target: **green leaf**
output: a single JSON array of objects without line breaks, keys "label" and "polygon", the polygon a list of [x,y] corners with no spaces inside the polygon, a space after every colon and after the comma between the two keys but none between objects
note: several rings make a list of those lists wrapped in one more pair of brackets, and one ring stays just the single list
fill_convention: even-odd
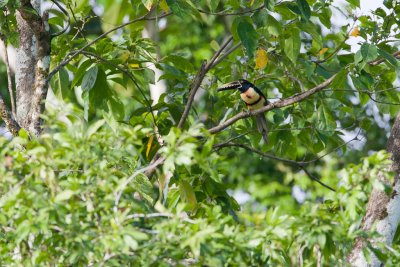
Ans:
[{"label": "green leaf", "polygon": [[156,197],[154,193],[152,184],[146,175],[142,174],[138,174],[134,179],[132,183],[133,184],[133,188],[147,201],[151,204],[153,204]]},{"label": "green leaf", "polygon": [[207,3],[211,10],[211,11],[215,11],[217,8],[220,2],[220,0],[207,0]]},{"label": "green leaf", "polygon": [[361,8],[360,7],[360,0],[347,0],[348,3],[353,7]]},{"label": "green leaf", "polygon": [[322,12],[318,14],[318,16],[322,24],[329,29],[331,28],[332,24],[331,25],[332,10],[328,7],[326,8],[324,8],[320,11]]},{"label": "green leaf", "polygon": [[105,121],[106,120],[98,120],[92,124],[88,127],[87,134],[88,137],[92,136],[95,133],[104,125]]},{"label": "green leaf", "polygon": [[79,65],[78,69],[74,72],[74,78],[72,82],[71,87],[73,87],[80,83],[81,82],[84,75],[87,73],[88,69],[93,63],[91,60],[85,60],[84,62]]},{"label": "green leaf", "polygon": [[251,19],[248,17],[240,17],[237,23],[237,34],[238,36],[245,48],[248,56],[253,59],[257,43],[257,41],[258,35],[253,26]]},{"label": "green leaf", "polygon": [[265,8],[254,13],[253,18],[252,16],[253,21],[256,26],[256,28],[260,28],[269,25],[268,21],[269,15],[267,10]]},{"label": "green leaf", "polygon": [[275,36],[279,36],[281,34],[282,30],[282,28],[280,22],[276,20],[273,16],[269,15],[268,14],[268,18],[267,31],[268,33]]},{"label": "green leaf", "polygon": [[383,266],[384,264],[388,259],[388,256],[382,251],[378,248],[374,248],[372,245],[368,245],[368,247],[382,263]]},{"label": "green leaf", "polygon": [[368,62],[369,61],[371,61],[377,58],[378,54],[378,50],[376,46],[371,44],[365,43],[361,46],[361,54],[364,60]]},{"label": "green leaf", "polygon": [[394,244],[398,244],[400,241],[400,227],[398,226],[397,225],[396,231],[394,235],[392,243]]},{"label": "green leaf", "polygon": [[285,40],[284,49],[284,51],[287,57],[294,63],[296,63],[298,56],[300,52],[301,45],[300,32],[301,31],[296,28],[292,27],[290,31],[289,31],[291,35]]},{"label": "green leaf", "polygon": [[52,89],[55,95],[59,98],[65,100],[67,95],[70,93],[69,86],[69,76],[67,71],[63,68],[61,68],[59,72],[55,75],[51,81]]},{"label": "green leaf", "polygon": [[181,192],[181,198],[188,204],[190,209],[193,210],[195,209],[197,205],[197,200],[194,191],[192,187],[187,181],[183,180],[181,180],[179,184],[180,194]]},{"label": "green leaf", "polygon": [[164,62],[168,62],[173,64],[176,68],[185,72],[190,72],[194,71],[194,67],[191,61],[179,55],[175,55],[171,54],[173,55],[168,55],[164,60]]},{"label": "green leaf", "polygon": [[98,67],[96,66],[94,66],[87,71],[83,77],[81,87],[83,91],[88,91],[92,89],[96,82],[97,78],[98,71]]},{"label": "green leaf", "polygon": [[303,18],[307,21],[308,21],[311,15],[311,10],[309,5],[306,0],[296,0],[298,6]]},{"label": "green leaf", "polygon": [[331,111],[324,105],[320,105],[319,109],[318,110],[318,128],[324,131],[330,132],[336,129],[336,122],[333,116]]},{"label": "green leaf", "polygon": [[138,242],[129,235],[124,235],[123,240],[124,238],[124,244],[126,244],[130,249],[135,250],[138,248]]},{"label": "green leaf", "polygon": [[272,11],[274,7],[275,4],[275,0],[264,0],[264,2],[265,8]]},{"label": "green leaf", "polygon": [[1,8],[5,7],[8,3],[9,0],[2,0],[0,3],[0,8]]},{"label": "green leaf", "polygon": [[74,194],[75,193],[71,190],[65,190],[58,194],[57,195],[55,198],[55,202],[62,202],[71,198]]},{"label": "green leaf", "polygon": [[345,84],[347,79],[348,71],[346,68],[344,68],[338,72],[332,82],[331,87],[334,89],[338,89],[343,88]]},{"label": "green leaf", "polygon": [[393,0],[384,0],[383,3],[386,8],[391,9],[393,6]]},{"label": "green leaf", "polygon": [[200,18],[200,15],[197,9],[192,6],[189,1],[179,0],[166,0],[166,1],[168,5],[171,9],[174,14],[183,19],[184,19],[188,17],[188,15],[192,15],[196,17]]},{"label": "green leaf", "polygon": [[385,59],[389,64],[396,68],[399,66],[398,60],[391,54],[382,49],[378,49],[378,51],[379,55]]}]

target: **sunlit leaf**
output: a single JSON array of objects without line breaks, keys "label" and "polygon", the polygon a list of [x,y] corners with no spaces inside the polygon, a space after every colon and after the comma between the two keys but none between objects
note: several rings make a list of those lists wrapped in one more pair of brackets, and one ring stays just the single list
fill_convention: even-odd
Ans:
[{"label": "sunlit leaf", "polygon": [[261,69],[265,67],[267,65],[268,61],[268,55],[266,51],[263,49],[261,48],[256,51],[256,60],[255,58],[256,63],[255,68],[257,69]]},{"label": "sunlit leaf", "polygon": [[361,46],[361,54],[364,60],[367,61],[371,61],[377,58],[378,54],[378,50],[376,46],[371,44],[365,43]]},{"label": "sunlit leaf", "polygon": [[146,157],[148,158],[150,150],[151,150],[152,145],[154,137],[154,135],[151,135],[148,141],[147,146],[146,153]]},{"label": "sunlit leaf", "polygon": [[96,82],[98,72],[98,68],[96,65],[88,70],[87,71],[83,77],[81,87],[83,91],[88,91],[92,89]]},{"label": "sunlit leaf", "polygon": [[194,191],[192,187],[187,181],[183,180],[181,180],[179,184],[179,186],[181,194],[182,199],[188,204],[190,209],[192,210],[196,208],[197,202],[197,200]]},{"label": "sunlit leaf", "polygon": [[321,49],[318,53],[320,55],[322,55],[326,53],[329,49],[325,47]]},{"label": "sunlit leaf", "polygon": [[357,26],[351,31],[350,36],[357,37],[360,35],[360,30],[358,26]]}]

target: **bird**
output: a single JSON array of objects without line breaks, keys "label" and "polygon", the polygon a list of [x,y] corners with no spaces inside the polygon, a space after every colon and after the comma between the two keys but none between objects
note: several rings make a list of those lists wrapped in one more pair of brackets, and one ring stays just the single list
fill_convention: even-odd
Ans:
[{"label": "bird", "polygon": [[[218,88],[217,91],[220,91],[237,89],[239,90],[241,99],[244,101],[249,111],[257,110],[270,103],[269,102],[263,93],[255,85],[248,81],[244,79],[239,79],[239,80],[227,83]],[[256,122],[258,130],[261,134],[265,143],[268,144],[268,128],[267,121],[265,117],[264,113],[256,114]]]}]

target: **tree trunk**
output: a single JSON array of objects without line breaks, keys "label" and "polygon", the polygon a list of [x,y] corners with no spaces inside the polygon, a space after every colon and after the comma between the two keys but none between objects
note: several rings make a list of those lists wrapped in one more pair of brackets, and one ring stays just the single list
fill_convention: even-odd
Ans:
[{"label": "tree trunk", "polygon": [[16,15],[18,27],[20,45],[16,52],[16,71],[15,75],[16,89],[16,119],[20,126],[36,136],[41,132],[40,121],[40,115],[43,110],[43,101],[47,95],[48,84],[46,80],[49,71],[50,63],[50,44],[51,38],[47,21],[47,14],[41,15],[40,10],[41,4],[41,0],[21,0],[21,6]]},{"label": "tree trunk", "polygon": [[[349,254],[348,259],[352,266],[369,266],[376,267],[381,266],[381,263],[375,255],[372,255],[372,261],[370,265],[367,262],[362,251],[368,242],[373,246],[375,242],[383,242],[390,245],[392,242],[400,220],[400,195],[397,193],[400,189],[400,181],[399,177],[400,171],[400,114],[399,112],[393,126],[387,146],[387,151],[391,154],[392,164],[389,170],[395,172],[395,180],[393,186],[393,192],[391,196],[388,196],[385,192],[375,189],[374,188],[368,201],[366,214],[362,221],[361,228],[365,231],[370,231],[375,224],[376,226],[376,231],[381,235],[379,239],[375,240],[365,240],[361,238],[357,239],[350,254]],[[389,182],[385,180],[384,176],[381,172],[378,177],[382,182],[388,184]]]}]

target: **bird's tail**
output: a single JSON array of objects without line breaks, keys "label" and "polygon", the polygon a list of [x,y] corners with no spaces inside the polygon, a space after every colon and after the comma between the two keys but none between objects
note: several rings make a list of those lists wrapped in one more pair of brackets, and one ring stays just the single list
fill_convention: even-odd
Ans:
[{"label": "bird's tail", "polygon": [[257,128],[258,130],[261,134],[265,143],[267,144],[268,142],[268,128],[267,121],[264,114],[263,113],[255,116],[256,120]]}]

